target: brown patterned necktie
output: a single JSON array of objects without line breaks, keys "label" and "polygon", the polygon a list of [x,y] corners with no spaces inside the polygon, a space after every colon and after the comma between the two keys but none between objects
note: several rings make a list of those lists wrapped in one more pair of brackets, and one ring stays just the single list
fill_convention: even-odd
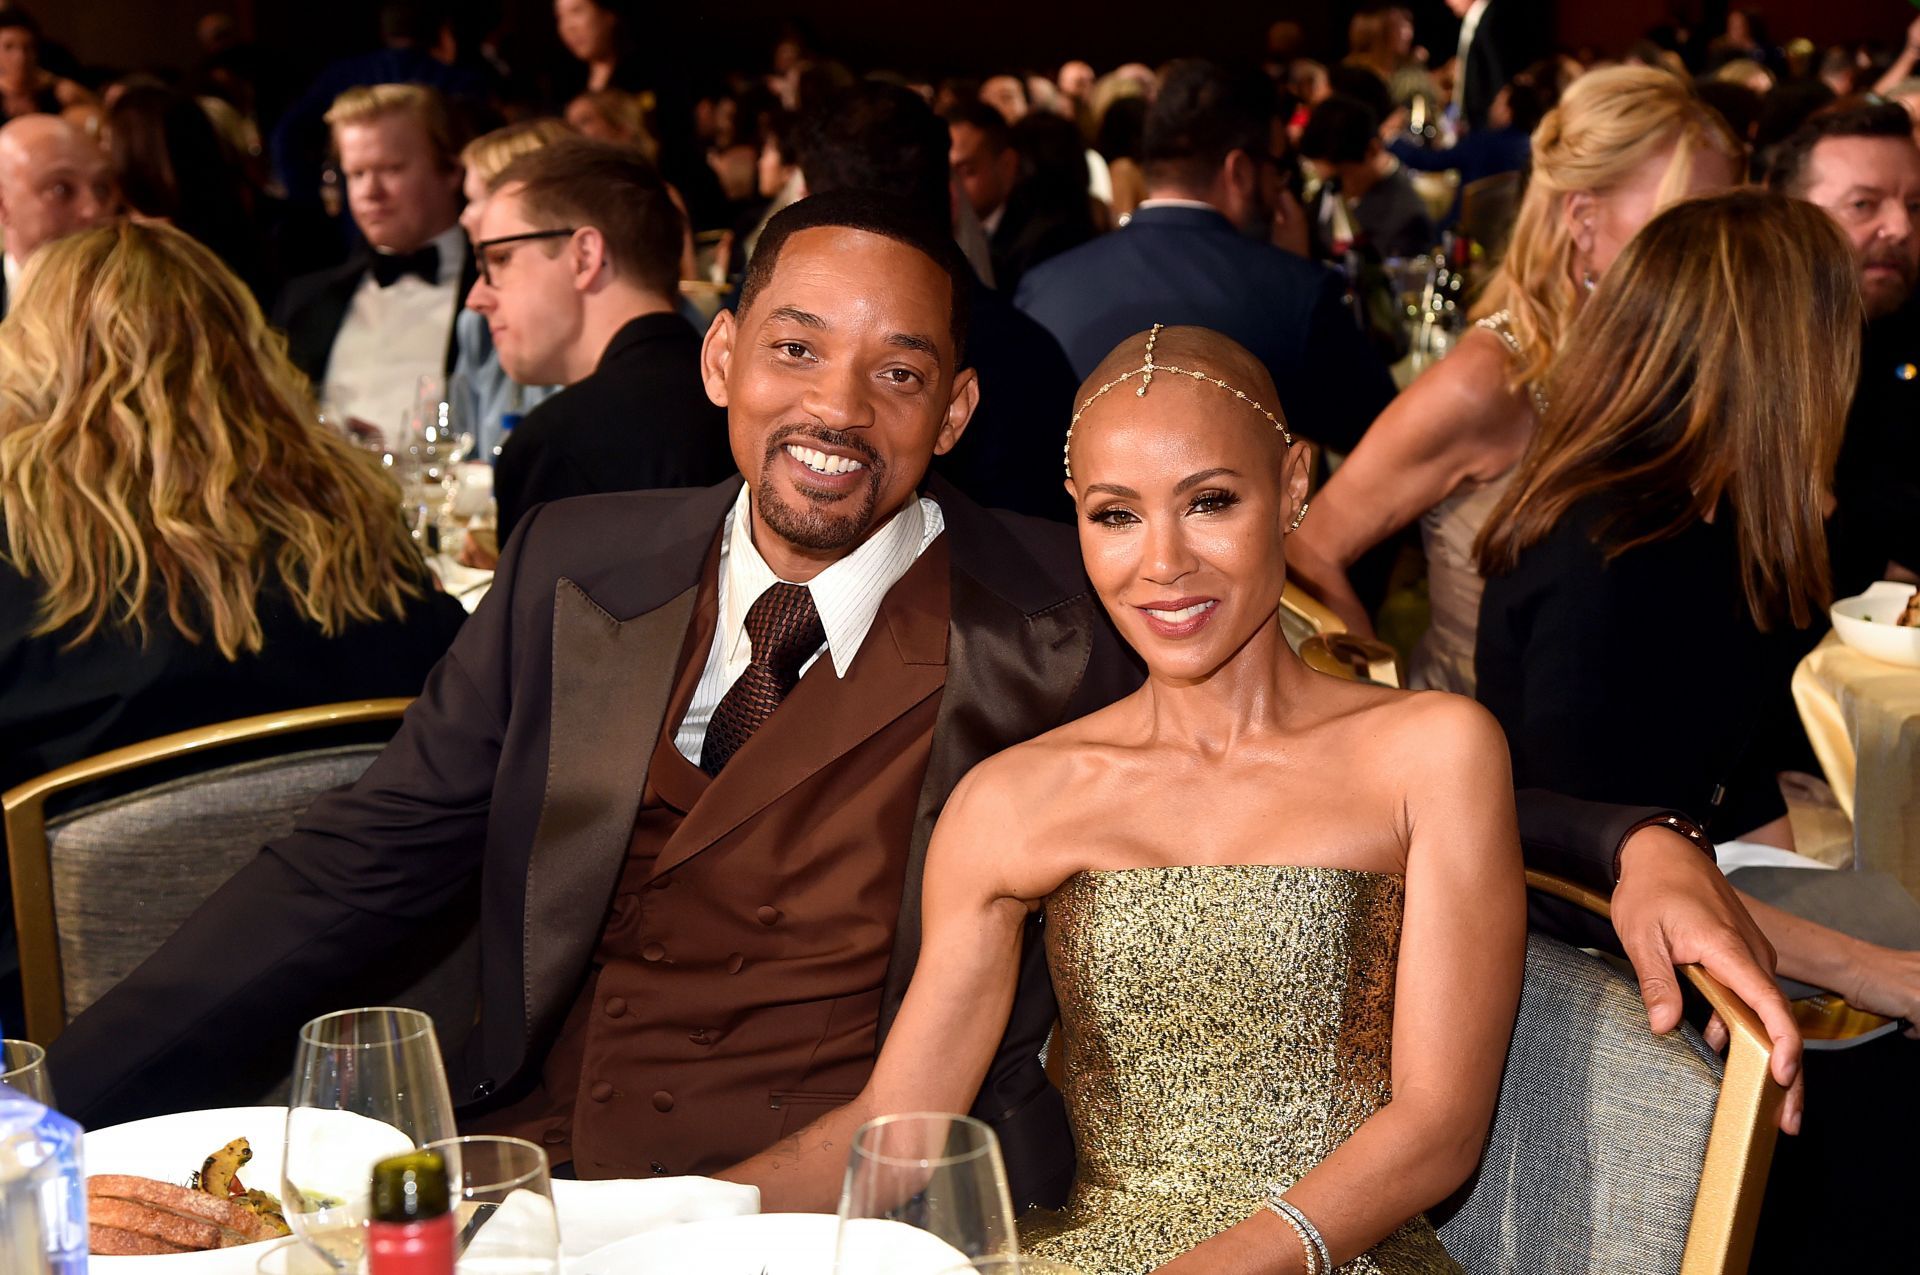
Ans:
[{"label": "brown patterned necktie", "polygon": [[762,723],[771,716],[798,681],[801,667],[824,640],[824,630],[809,591],[803,586],[778,582],[766,590],[751,606],[744,625],[752,648],[751,663],[724,695],[708,724],[700,761],[701,769],[711,776],[716,775]]}]

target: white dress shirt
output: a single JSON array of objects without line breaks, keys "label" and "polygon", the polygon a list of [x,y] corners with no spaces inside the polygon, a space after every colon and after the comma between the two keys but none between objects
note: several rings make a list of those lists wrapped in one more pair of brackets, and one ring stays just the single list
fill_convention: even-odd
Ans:
[{"label": "white dress shirt", "polygon": [[[799,670],[803,677],[822,656],[828,654],[836,677],[844,678],[874,622],[882,599],[944,530],[944,516],[937,502],[922,496],[905,507],[848,556],[832,564],[806,584],[822,623],[826,641]],[[675,748],[697,766],[710,719],[724,695],[752,662],[751,641],[744,628],[749,610],[762,593],[780,581],[753,544],[748,490],[743,487],[723,526],[718,571],[719,615],[703,672],[676,735]]]},{"label": "white dress shirt", "polygon": [[1474,0],[1462,20],[1456,54],[1457,62],[1455,73],[1456,93],[1463,96],[1468,53],[1478,28],[1491,0]]},{"label": "white dress shirt", "polygon": [[431,241],[439,250],[439,278],[433,284],[411,273],[382,289],[368,270],[354,294],[331,349],[322,392],[329,412],[357,417],[380,429],[390,448],[401,443],[403,420],[415,403],[421,376],[443,377],[453,325],[461,304],[459,285],[466,244],[463,230],[456,224]]}]

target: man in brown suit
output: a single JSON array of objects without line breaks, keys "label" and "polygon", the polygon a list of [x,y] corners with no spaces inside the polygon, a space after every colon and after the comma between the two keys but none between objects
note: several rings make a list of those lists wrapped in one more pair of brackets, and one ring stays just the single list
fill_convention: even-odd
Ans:
[{"label": "man in brown suit", "polygon": [[[299,1021],[350,1001],[341,986],[479,882],[480,1012],[465,1042],[447,1041],[453,1090],[471,1126],[522,1131],[584,1176],[708,1173],[753,1153],[861,1088],[918,956],[920,863],[935,819],[956,782],[981,758],[1115,699],[1139,677],[1086,586],[1071,532],[1030,519],[985,512],[924,472],[961,435],[980,389],[960,363],[966,324],[965,265],[947,234],[893,199],[848,189],[801,201],[768,224],[734,315],[716,319],[702,352],[709,393],[727,408],[732,452],[746,478],[705,490],[589,496],[536,507],[508,543],[494,587],[366,777],[317,803],[297,829],[236,875],[146,964],[74,1022],[52,1051],[65,1105],[90,1125],[226,1100],[249,1053],[283,1061]],[[1624,933],[1647,916],[1648,883],[1682,881],[1690,904],[1664,909],[1654,965],[1702,935],[1749,953],[1708,858],[1649,822],[1661,813],[1523,800],[1536,859],[1606,890],[1627,861],[1615,908]],[[1012,1020],[974,1111],[999,1131],[1016,1201],[1059,1202],[1072,1175],[1073,1144],[1037,1056],[1055,1012],[1039,943],[1028,942]]]}]

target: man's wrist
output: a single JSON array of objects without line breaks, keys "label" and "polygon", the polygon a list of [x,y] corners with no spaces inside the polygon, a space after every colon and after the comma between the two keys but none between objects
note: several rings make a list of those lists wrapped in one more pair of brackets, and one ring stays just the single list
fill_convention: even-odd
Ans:
[{"label": "man's wrist", "polygon": [[1613,858],[1613,875],[1616,886],[1621,877],[1625,852],[1638,834],[1650,828],[1660,828],[1681,836],[1706,855],[1709,861],[1717,864],[1717,857],[1712,842],[1703,829],[1684,816],[1671,810],[1642,820],[1627,829],[1615,850]]}]

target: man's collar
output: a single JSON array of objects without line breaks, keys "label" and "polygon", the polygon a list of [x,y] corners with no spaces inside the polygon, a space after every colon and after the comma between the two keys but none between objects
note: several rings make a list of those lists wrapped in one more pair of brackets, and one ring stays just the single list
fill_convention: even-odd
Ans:
[{"label": "man's collar", "polygon": [[[874,622],[885,593],[944,527],[939,505],[930,499],[915,497],[849,555],[837,561],[806,583],[821,619],[836,676],[844,677]],[[719,624],[728,641],[743,641],[746,612],[765,590],[780,581],[753,544],[749,489],[744,484],[730,512],[722,551],[726,581]]]},{"label": "man's collar", "polygon": [[[456,222],[419,247],[423,248],[431,246],[438,250],[438,278],[433,286],[458,285],[467,249],[466,231]],[[389,252],[369,244],[368,251],[376,255],[394,255]]]},{"label": "man's collar", "polygon": [[1135,212],[1146,211],[1161,208],[1176,208],[1208,211],[1224,216],[1216,206],[1206,201],[1182,197],[1153,197],[1141,201],[1135,208]]}]

